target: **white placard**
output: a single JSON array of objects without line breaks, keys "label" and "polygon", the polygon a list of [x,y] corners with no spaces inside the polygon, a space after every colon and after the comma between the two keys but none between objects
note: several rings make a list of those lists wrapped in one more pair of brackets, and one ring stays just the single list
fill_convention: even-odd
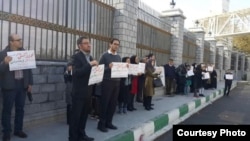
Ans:
[{"label": "white placard", "polygon": [[26,50],[24,51],[15,51],[7,52],[7,55],[11,57],[12,57],[12,59],[9,63],[9,67],[10,71],[18,70],[31,69],[36,68],[36,63],[34,50],[30,50],[26,51]]},{"label": "white placard", "polygon": [[227,80],[233,80],[233,75],[231,74],[226,74],[225,77]]},{"label": "white placard", "polygon": [[129,64],[128,73],[129,74],[134,75],[138,75],[139,71],[139,65],[137,64]]},{"label": "white placard", "polygon": [[139,73],[145,73],[145,68],[146,64],[144,63],[139,63]]},{"label": "white placard", "polygon": [[164,87],[165,85],[165,72],[164,74],[165,70],[164,72],[164,67],[160,66],[162,67],[155,67],[155,71],[157,72],[161,72],[159,76],[161,79]]},{"label": "white placard", "polygon": [[88,85],[92,85],[97,83],[102,82],[104,73],[104,64],[96,66],[94,66],[92,67],[89,79]]},{"label": "white placard", "polygon": [[187,70],[187,76],[193,76],[194,74],[193,70],[189,70],[188,72]]},{"label": "white placard", "polygon": [[212,66],[208,66],[207,69],[207,71],[212,72],[213,71],[213,67]]},{"label": "white placard", "polygon": [[128,77],[128,70],[127,63],[120,63],[114,62],[112,63],[113,65],[111,71],[111,78],[124,78]]},{"label": "white placard", "polygon": [[203,76],[202,79],[209,79],[210,77],[210,76],[209,72],[205,72],[204,74],[203,72]]}]

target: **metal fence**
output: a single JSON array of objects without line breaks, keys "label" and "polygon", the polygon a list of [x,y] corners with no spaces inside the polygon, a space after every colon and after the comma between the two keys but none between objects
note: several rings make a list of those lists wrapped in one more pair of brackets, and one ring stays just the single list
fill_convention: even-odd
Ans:
[{"label": "metal fence", "polygon": [[79,36],[87,36],[91,38],[93,49],[93,56],[97,58],[100,56],[103,51],[107,49],[109,40],[112,35],[114,8],[107,4],[113,4],[112,0],[37,0],[0,0],[0,46],[2,50],[8,43],[8,35],[12,33],[16,33],[21,35],[23,39],[23,47],[30,50],[35,50],[36,59],[41,60],[65,60],[69,58],[77,47],[76,45],[76,41]]},{"label": "metal fence", "polygon": [[184,35],[183,42],[183,61],[181,62],[186,63],[187,63],[191,65],[191,64],[195,63],[196,53],[197,44],[196,43],[196,38],[192,38],[194,37],[189,35],[191,33],[187,33]]},{"label": "metal fence", "polygon": [[139,57],[143,57],[149,53],[153,53],[156,56],[157,60],[157,65],[162,65],[167,63],[170,56],[171,40],[171,33],[151,25],[141,20],[138,20],[137,27],[137,50],[136,52]]}]

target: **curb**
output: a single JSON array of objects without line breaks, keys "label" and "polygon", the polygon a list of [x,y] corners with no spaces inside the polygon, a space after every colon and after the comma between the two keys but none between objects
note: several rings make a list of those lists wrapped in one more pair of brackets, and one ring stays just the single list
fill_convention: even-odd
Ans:
[{"label": "curb", "polygon": [[[193,100],[190,102],[186,103],[175,109],[171,110],[156,117],[144,123],[139,127],[128,130],[111,138],[106,140],[107,141],[151,141],[160,136],[169,130],[172,129],[172,125],[177,124],[186,119],[203,108],[210,104],[214,101],[222,97],[224,88],[221,88],[210,94],[205,97],[203,97]],[[237,84],[235,83],[234,82],[231,89],[235,88]]]}]

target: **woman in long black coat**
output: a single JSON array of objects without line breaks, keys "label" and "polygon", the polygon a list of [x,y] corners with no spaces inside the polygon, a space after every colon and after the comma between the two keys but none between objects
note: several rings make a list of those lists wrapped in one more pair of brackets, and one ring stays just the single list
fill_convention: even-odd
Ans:
[{"label": "woman in long black coat", "polygon": [[216,89],[217,89],[217,74],[216,70],[213,70],[211,74],[211,88]]},{"label": "woman in long black coat", "polygon": [[194,67],[194,74],[193,81],[194,93],[194,97],[198,97],[200,96],[196,93],[200,90],[199,89],[203,87],[202,74],[202,68],[200,63],[195,69]]}]

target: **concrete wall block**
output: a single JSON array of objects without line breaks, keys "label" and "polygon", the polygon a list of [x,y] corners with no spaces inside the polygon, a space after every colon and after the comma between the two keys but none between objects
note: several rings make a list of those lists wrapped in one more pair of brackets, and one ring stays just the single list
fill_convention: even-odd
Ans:
[{"label": "concrete wall block", "polygon": [[44,75],[33,75],[33,80],[34,84],[42,84],[47,83],[47,75],[43,74]]},{"label": "concrete wall block", "polygon": [[55,74],[56,72],[56,67],[54,66],[48,66],[50,67],[46,66],[41,66],[41,73],[44,74]]},{"label": "concrete wall block", "polygon": [[55,70],[56,75],[57,74],[61,74],[61,76],[64,72],[64,66],[60,67],[57,67]]},{"label": "concrete wall block", "polygon": [[40,85],[38,84],[34,84],[36,85],[32,85],[32,94],[36,94],[40,92]]},{"label": "concrete wall block", "polygon": [[40,111],[39,112],[49,111],[57,109],[56,108],[56,103],[54,102],[48,102],[44,103],[41,103],[40,106]]},{"label": "concrete wall block", "polygon": [[66,87],[65,83],[57,83],[56,86],[56,91],[66,91]]},{"label": "concrete wall block", "polygon": [[37,94],[33,95],[33,102],[32,103],[36,104],[40,103],[44,103],[49,101],[48,94],[49,93],[39,93],[41,94]]},{"label": "concrete wall block", "polygon": [[55,89],[56,84],[41,84],[41,92],[53,92],[57,89]]},{"label": "concrete wall block", "polygon": [[129,17],[129,12],[126,10],[124,10],[123,15],[127,17],[128,15]]},{"label": "concrete wall block", "polygon": [[122,3],[117,3],[115,7],[117,8],[115,9],[123,9],[125,5]]},{"label": "concrete wall block", "polygon": [[38,68],[32,69],[32,73],[33,75],[36,74],[40,74],[40,67],[36,67]]},{"label": "concrete wall block", "polygon": [[40,104],[32,104],[28,105],[25,105],[24,110],[25,112],[25,116],[23,117],[25,117],[32,114],[37,113],[41,112],[40,111]]},{"label": "concrete wall block", "polygon": [[48,75],[48,83],[60,83],[64,82],[64,79],[63,74],[58,74],[60,75],[57,74],[53,74],[55,75]]},{"label": "concrete wall block", "polygon": [[63,100],[59,100],[61,101],[56,101],[56,108],[58,109],[62,109],[66,107],[67,105],[65,101]]},{"label": "concrete wall block", "polygon": [[55,92],[50,92],[49,95],[49,100],[50,102],[53,101],[63,100],[63,95],[65,95],[65,92],[61,91],[57,91]]}]

